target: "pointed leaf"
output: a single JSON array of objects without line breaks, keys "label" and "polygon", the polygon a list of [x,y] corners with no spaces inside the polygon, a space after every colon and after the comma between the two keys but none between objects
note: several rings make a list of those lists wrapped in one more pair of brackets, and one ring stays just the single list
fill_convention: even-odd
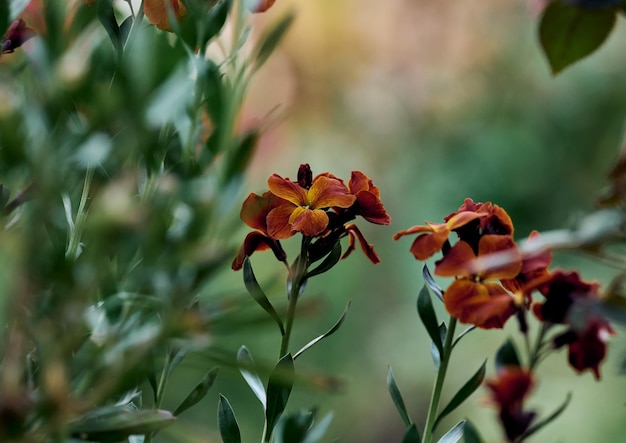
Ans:
[{"label": "pointed leaf", "polygon": [[280,329],[281,335],[285,335],[284,327],[282,321],[267,297],[259,285],[255,277],[249,258],[244,259],[243,277],[246,288],[255,301],[265,310],[276,323]]},{"label": "pointed leaf", "polygon": [[189,350],[188,348],[183,347],[175,353],[172,357],[171,363],[170,363],[168,375],[170,375],[179,365],[186,356],[188,354]]},{"label": "pointed leaf", "polygon": [[443,436],[439,439],[437,443],[458,443],[463,436],[464,428],[466,421],[464,420],[458,423]]},{"label": "pointed leaf", "polygon": [[418,297],[417,306],[419,316],[431,339],[439,352],[439,356],[443,354],[443,342],[440,334],[440,330],[437,318],[432,303],[430,293],[425,285],[420,292]]},{"label": "pointed leaf", "polygon": [[207,16],[205,24],[205,33],[201,42],[202,46],[218,34],[220,33],[225,23],[232,4],[232,0],[221,0],[214,6],[210,10]]},{"label": "pointed leaf", "polygon": [[441,300],[443,300],[443,289],[436,283],[427,266],[428,265],[424,265],[422,272],[425,283],[434,294]]},{"label": "pointed leaf", "polygon": [[569,404],[571,400],[572,396],[571,392],[569,392],[566,397],[564,401],[554,412],[544,419],[534,425],[530,428],[523,434],[523,438],[528,437],[538,431],[561,415],[561,414],[566,408]]},{"label": "pointed leaf", "polygon": [[411,423],[404,401],[395,381],[395,379],[391,367],[389,367],[388,370],[387,381],[387,385],[391,398],[403,421],[406,427],[410,427]]},{"label": "pointed leaf", "polygon": [[328,337],[336,332],[340,328],[348,314],[351,304],[351,300],[347,304],[345,309],[338,321],[325,333],[319,336],[312,340],[294,354],[293,358],[294,360],[307,350],[322,340]]},{"label": "pointed leaf", "polygon": [[209,390],[212,386],[216,378],[218,372],[218,368],[213,368],[205,375],[201,381],[188,395],[183,401],[176,409],[173,414],[177,416],[197,403],[205,397]]},{"label": "pointed leaf", "polygon": [[260,40],[260,44],[257,48],[256,53],[256,58],[255,69],[259,69],[267,60],[284,36],[294,20],[295,16],[292,12],[285,16],[266,33]]},{"label": "pointed leaf", "polygon": [[172,424],[175,419],[171,412],[163,410],[136,410],[125,407],[106,407],[93,410],[71,425],[70,430],[71,434],[91,441],[108,442],[115,442],[126,439],[131,435],[152,433]]},{"label": "pointed leaf", "polygon": [[112,0],[100,0],[96,2],[97,17],[105,29],[118,54],[121,58],[123,48],[122,43],[120,28],[117,22],[112,2]]},{"label": "pointed leaf", "polygon": [[314,425],[304,439],[302,443],[315,443],[319,441],[325,434],[333,420],[333,416],[332,412],[327,414],[324,418]]},{"label": "pointed leaf", "polygon": [[241,437],[239,427],[235,416],[231,406],[226,397],[220,394],[220,399],[218,405],[218,424],[222,441],[225,443],[241,443]]},{"label": "pointed leaf", "polygon": [[[438,371],[440,366],[441,358],[440,352],[435,343],[431,341],[431,355],[435,371]],[[444,343],[447,332],[447,326],[442,322],[439,326],[439,331],[442,343]]]},{"label": "pointed leaf", "polygon": [[245,346],[241,346],[238,352],[237,357],[240,372],[248,385],[264,407],[264,411],[266,406],[266,396],[265,389],[262,382],[256,372],[254,361],[249,351]]},{"label": "pointed leaf", "polygon": [[498,350],[495,357],[495,366],[497,371],[507,366],[513,366],[520,367],[521,365],[517,350],[512,340],[509,338]]},{"label": "pointed leaf", "polygon": [[605,8],[593,9],[585,9],[570,5],[562,1],[553,1],[545,9],[541,18],[539,28],[539,36],[542,47],[554,74],[558,73],[571,64],[585,57],[595,51],[607,38],[611,32],[616,22],[616,12],[612,9]]},{"label": "pointed leaf", "polygon": [[484,441],[480,435],[477,429],[476,429],[471,421],[467,420],[464,427],[463,432],[464,443],[484,443]]},{"label": "pointed leaf", "polygon": [[486,371],[486,364],[487,360],[485,360],[481,366],[476,372],[462,387],[454,396],[443,410],[439,414],[435,423],[434,428],[436,428],[440,420],[456,409],[459,406],[480,387],[485,377]]},{"label": "pointed leaf", "polygon": [[337,264],[341,257],[342,249],[339,240],[333,247],[331,251],[325,258],[322,263],[312,270],[307,273],[304,277],[305,280],[309,278],[327,271]]},{"label": "pointed leaf", "polygon": [[304,440],[313,423],[315,414],[314,411],[301,411],[297,413],[282,417],[277,424],[274,435],[274,443],[302,443]]},{"label": "pointed leaf", "polygon": [[287,354],[281,358],[272,372],[268,381],[267,394],[266,423],[266,441],[270,441],[273,429],[280,418],[285,408],[293,386],[295,369],[291,354]]},{"label": "pointed leaf", "polygon": [[415,424],[411,424],[408,428],[403,438],[402,443],[421,443],[421,437],[416,425]]}]

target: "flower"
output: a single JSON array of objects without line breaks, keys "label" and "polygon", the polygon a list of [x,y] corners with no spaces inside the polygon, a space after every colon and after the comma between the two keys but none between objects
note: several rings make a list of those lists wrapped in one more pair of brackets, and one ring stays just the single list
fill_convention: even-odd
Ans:
[{"label": "flower", "polygon": [[268,235],[266,218],[269,212],[278,206],[282,205],[285,201],[269,192],[265,192],[262,196],[252,193],[247,197],[242,206],[240,216],[245,223],[256,231],[251,232],[247,235],[232,264],[232,269],[237,270],[241,269],[245,258],[250,256],[256,251],[260,251],[271,249],[278,260],[284,262],[286,259],[286,254],[277,239],[272,238]]},{"label": "flower", "polygon": [[271,7],[272,7],[275,2],[275,0],[258,0],[258,3],[255,8],[251,8],[252,12],[257,13],[265,12],[267,10]]},{"label": "flower", "polygon": [[356,197],[350,194],[348,189],[341,180],[322,175],[317,176],[313,179],[311,187],[307,189],[274,173],[268,180],[269,189],[276,196],[286,200],[286,203],[275,208],[267,215],[268,232],[269,236],[276,239],[288,238],[292,231],[300,232],[306,236],[317,236],[326,230],[329,222],[328,209],[333,207],[348,208],[355,202]]},{"label": "flower", "polygon": [[579,373],[583,372],[588,369],[592,371],[596,380],[600,380],[600,375],[599,366],[606,356],[608,339],[616,333],[605,318],[596,317],[587,323],[586,327],[581,331],[577,333],[571,329],[561,336],[555,339],[555,347],[565,344],[569,344],[568,355],[568,360],[571,366]]},{"label": "flower", "polygon": [[7,31],[1,44],[2,54],[11,53],[17,48],[21,46],[26,41],[36,35],[35,31],[31,28],[27,26],[24,20],[20,18],[12,22]]},{"label": "flower", "polygon": [[386,211],[382,203],[379,190],[367,176],[362,171],[352,171],[349,186],[350,193],[354,195],[356,199],[353,205],[349,209],[353,214],[362,216],[366,220],[372,223],[384,225],[388,225],[392,220]]},{"label": "flower", "polygon": [[502,328],[507,320],[518,310],[512,295],[499,284],[487,280],[497,280],[514,278],[518,274],[522,266],[521,259],[483,267],[480,260],[490,254],[505,251],[511,254],[519,254],[516,244],[509,235],[484,235],[479,242],[477,255],[466,241],[459,241],[436,263],[435,274],[444,277],[458,277],[444,292],[444,303],[448,312],[462,322],[473,324],[481,328]]},{"label": "flower", "polygon": [[144,0],[144,13],[149,22],[155,25],[162,30],[169,31],[171,30],[170,15],[171,15],[178,20],[182,19],[186,14],[186,9],[181,0]]},{"label": "flower", "polygon": [[535,384],[531,373],[517,366],[505,366],[499,370],[496,378],[486,381],[486,386],[491,392],[491,399],[495,405],[499,408],[499,416],[506,435],[509,441],[514,441],[526,432],[530,426],[536,415],[535,412],[524,411],[524,402]]},{"label": "flower", "polygon": [[[546,278],[549,275],[548,268],[552,260],[552,254],[550,250],[547,250],[536,253],[522,254],[522,266],[520,272],[515,278],[501,281],[503,286],[510,291],[519,294],[524,300],[524,287],[531,284],[533,281]],[[536,231],[532,231],[528,239],[527,244],[531,246],[533,242],[539,242],[539,233]]]}]

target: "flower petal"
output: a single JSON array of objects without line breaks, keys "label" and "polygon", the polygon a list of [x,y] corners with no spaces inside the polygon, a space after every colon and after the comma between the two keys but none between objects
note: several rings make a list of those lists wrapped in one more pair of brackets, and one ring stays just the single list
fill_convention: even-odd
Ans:
[{"label": "flower petal", "polygon": [[356,197],[350,193],[345,185],[339,181],[325,176],[317,176],[308,192],[307,203],[301,206],[310,206],[311,209],[320,209],[332,207],[348,208],[355,202]]},{"label": "flower petal", "polygon": [[270,191],[275,195],[288,201],[297,206],[308,206],[307,195],[307,190],[301,187],[297,184],[283,178],[276,174],[273,174],[268,180],[268,186]]},{"label": "flower petal", "polygon": [[243,263],[246,257],[250,257],[255,251],[263,251],[268,249],[272,249],[276,258],[280,261],[286,261],[286,254],[282,247],[278,241],[270,238],[257,231],[249,232],[240,248],[237,255],[233,261],[231,266],[233,270],[239,270],[243,267]]},{"label": "flower petal", "polygon": [[[355,224],[350,224],[346,225],[346,229],[349,233],[351,238],[351,247],[353,247],[353,236],[356,236],[364,253],[372,263],[376,264],[380,263],[380,259],[377,253],[375,252],[373,244],[369,244],[359,229]],[[349,252],[346,252],[345,256]]]},{"label": "flower petal", "polygon": [[390,225],[391,219],[380,200],[380,198],[370,191],[363,191],[358,193],[357,198],[358,209],[357,213],[369,222],[382,225]]},{"label": "flower petal", "polygon": [[444,293],[444,303],[449,313],[464,323],[473,324],[483,329],[502,328],[506,322],[516,311],[513,299],[500,285],[493,283],[479,283],[466,279],[458,279],[453,282]]},{"label": "flower petal", "polygon": [[449,231],[445,230],[434,231],[432,234],[424,234],[417,237],[412,244],[410,251],[418,260],[425,260],[437,252],[441,250],[449,235]]},{"label": "flower petal", "polygon": [[295,232],[292,228],[289,222],[290,216],[297,207],[290,203],[286,203],[271,210],[268,214],[266,219],[267,223],[267,233],[271,238],[278,239],[285,239],[291,237]]},{"label": "flower petal", "polygon": [[329,220],[328,216],[324,210],[318,209],[313,210],[311,209],[306,209],[298,207],[294,210],[290,219],[291,227],[294,230],[308,236],[315,236],[321,234],[326,228],[328,226]]},{"label": "flower petal", "polygon": [[240,214],[241,219],[250,227],[261,231],[267,234],[267,224],[266,219],[268,214],[273,208],[286,203],[286,201],[276,196],[270,192],[266,192],[261,196],[251,192],[242,205],[242,208]]},{"label": "flower petal", "polygon": [[476,219],[486,216],[486,214],[482,214],[474,212],[464,211],[466,212],[461,212],[454,215],[446,221],[447,228],[451,231],[459,228]]},{"label": "flower petal", "polygon": [[474,265],[476,269],[475,274],[479,274],[483,279],[507,279],[514,278],[520,271],[522,267],[521,255],[517,246],[512,237],[508,235],[483,235],[479,241],[478,250],[478,254],[479,258]]},{"label": "flower petal", "polygon": [[474,271],[473,263],[475,262],[476,256],[470,245],[464,241],[459,241],[451,248],[446,253],[442,259],[436,262],[435,273],[436,275],[446,277],[469,277],[474,274],[473,269]]},{"label": "flower petal", "polygon": [[[171,29],[169,17],[171,13],[168,10],[167,0],[144,0],[144,13],[149,22],[155,25],[162,30],[170,31]],[[186,10],[183,4],[180,0],[169,0],[169,7],[171,7],[171,12],[177,19],[180,19],[186,15]]]}]

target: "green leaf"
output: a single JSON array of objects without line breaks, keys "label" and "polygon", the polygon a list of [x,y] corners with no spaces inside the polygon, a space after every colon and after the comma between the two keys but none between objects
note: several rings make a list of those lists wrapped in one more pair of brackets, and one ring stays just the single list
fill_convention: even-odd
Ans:
[{"label": "green leaf", "polygon": [[403,438],[402,443],[421,443],[421,437],[416,425],[415,424],[411,424],[408,428]]},{"label": "green leaf", "polygon": [[[264,410],[266,406],[266,393],[262,382],[256,373],[255,364],[253,359],[249,351],[245,346],[241,346],[237,354],[237,359],[240,371],[246,382],[263,406]],[[250,371],[254,369],[254,372]]]},{"label": "green leaf", "polygon": [[226,397],[220,394],[220,399],[218,405],[218,425],[223,443],[241,443],[241,437],[239,427],[235,416],[231,406]]},{"label": "green leaf", "polygon": [[295,17],[294,13],[290,13],[285,16],[267,32],[260,39],[260,43],[256,50],[255,63],[254,70],[258,70],[267,60],[282,39],[293,22]]},{"label": "green leaf", "polygon": [[463,420],[458,423],[439,439],[437,443],[457,443],[463,437],[464,427],[466,422],[467,421]]},{"label": "green leaf", "polygon": [[[431,341],[431,355],[433,362],[434,367],[437,372],[440,366],[441,358],[440,352],[435,343]],[[444,343],[447,332],[447,327],[443,321],[439,326],[439,331],[442,343]]]},{"label": "green leaf", "polygon": [[441,300],[443,300],[443,289],[436,283],[427,266],[428,265],[424,265],[422,272],[425,283],[434,294]]},{"label": "green leaf", "polygon": [[105,29],[118,54],[118,57],[121,57],[123,49],[120,28],[116,19],[112,0],[98,0],[96,4],[96,10],[98,19]]},{"label": "green leaf", "polygon": [[616,22],[616,12],[612,9],[585,9],[573,6],[561,1],[553,1],[546,7],[540,20],[539,35],[541,45],[550,64],[553,74],[557,74],[568,66],[594,52],[607,38],[611,32]]},{"label": "green leaf", "polygon": [[303,443],[314,421],[315,411],[300,411],[300,412],[281,418],[276,427],[274,435],[274,443]]},{"label": "green leaf", "polygon": [[116,442],[126,439],[131,435],[152,433],[172,424],[176,418],[169,411],[161,410],[136,410],[125,407],[106,407],[91,411],[80,419],[70,425],[70,431],[73,436],[80,436],[86,440],[90,440],[102,442]]},{"label": "green leaf", "polygon": [[438,351],[440,356],[443,354],[443,343],[437,318],[432,303],[430,294],[425,284],[420,292],[417,301],[417,308],[419,316],[431,339]]},{"label": "green leaf", "polygon": [[522,436],[524,438],[528,437],[538,431],[557,418],[566,408],[569,404],[573,395],[569,392],[566,397],[564,401],[554,412],[544,419],[534,425],[527,430]]},{"label": "green leaf", "polygon": [[281,358],[270,375],[268,383],[267,392],[266,425],[266,442],[270,441],[273,429],[280,418],[285,408],[293,386],[295,369],[293,359],[291,354],[287,354]]},{"label": "green leaf", "polygon": [[495,366],[497,371],[507,366],[513,366],[520,367],[521,365],[517,350],[512,340],[509,337],[505,342],[498,350],[495,357]]},{"label": "green leaf", "polygon": [[249,293],[253,298],[270,316],[276,323],[280,329],[281,335],[285,334],[284,326],[280,317],[259,285],[255,277],[249,258],[246,257],[244,261],[243,272],[244,283]]},{"label": "green leaf", "polygon": [[388,390],[393,402],[401,417],[405,425],[409,427],[412,423],[407,411],[404,401],[396,383],[391,367],[389,367],[387,377],[387,384]]},{"label": "green leaf", "polygon": [[483,443],[484,441],[475,427],[471,421],[467,420],[464,427],[463,432],[464,443]]},{"label": "green leaf", "polygon": [[442,419],[453,411],[459,406],[480,387],[485,377],[487,360],[485,360],[481,366],[476,372],[461,388],[453,397],[443,410],[440,413],[435,421],[434,428],[436,428],[441,419]]},{"label": "green leaf", "polygon": [[294,354],[293,358],[294,360],[304,352],[316,344],[320,341],[330,336],[336,332],[341,326],[345,320],[349,311],[351,304],[351,300],[347,304],[345,309],[338,321],[325,333],[319,336],[312,340]]},{"label": "green leaf", "polygon": [[8,0],[0,0],[0,31],[3,37],[4,36],[9,26],[11,21],[10,16],[11,18],[11,8]]},{"label": "green leaf", "polygon": [[337,241],[330,252],[320,264],[312,270],[307,273],[303,278],[304,281],[314,276],[318,275],[327,271],[337,264],[341,257],[342,251],[341,245],[339,241]]},{"label": "green leaf", "polygon": [[202,46],[218,34],[220,33],[225,23],[232,4],[232,0],[221,0],[209,10],[205,23],[205,31],[202,40]]},{"label": "green leaf", "polygon": [[177,416],[197,403],[204,398],[214,383],[218,372],[218,368],[214,368],[209,371],[206,374],[198,385],[193,389],[176,409],[173,414]]},{"label": "green leaf", "polygon": [[324,436],[333,420],[333,413],[328,413],[325,417],[312,427],[304,439],[302,443],[316,443]]},{"label": "green leaf", "polygon": [[258,130],[254,129],[246,132],[241,136],[232,149],[228,151],[225,160],[225,164],[223,170],[222,186],[234,180],[241,177],[245,171],[252,157],[259,138]]}]

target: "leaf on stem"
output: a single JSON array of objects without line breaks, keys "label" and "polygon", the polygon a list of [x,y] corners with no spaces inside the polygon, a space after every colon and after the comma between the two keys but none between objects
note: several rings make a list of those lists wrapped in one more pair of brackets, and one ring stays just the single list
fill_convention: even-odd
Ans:
[{"label": "leaf on stem", "polygon": [[218,405],[218,424],[222,441],[225,443],[241,443],[241,437],[238,424],[231,406],[226,397],[220,394],[220,399]]},{"label": "leaf on stem", "polygon": [[255,301],[265,310],[276,323],[280,330],[282,337],[285,333],[284,327],[280,317],[259,285],[255,277],[249,258],[246,257],[244,261],[243,277],[246,288]]},{"label": "leaf on stem", "polygon": [[163,410],[135,410],[124,407],[103,407],[89,412],[70,426],[70,433],[75,436],[79,435],[86,440],[105,442],[115,442],[126,439],[131,435],[152,433],[169,425],[176,419],[171,412]]},{"label": "leaf on stem", "polygon": [[420,292],[417,301],[417,309],[421,320],[427,331],[427,332],[439,353],[440,356],[443,355],[443,343],[437,318],[432,303],[430,294],[425,284]]},{"label": "leaf on stem", "polygon": [[443,410],[439,414],[432,429],[437,427],[438,423],[446,416],[456,409],[459,406],[480,387],[485,377],[487,360],[485,360],[481,366],[476,372],[461,388],[453,397]]},{"label": "leaf on stem", "polygon": [[176,409],[173,413],[176,417],[177,416],[197,403],[204,398],[214,383],[219,369],[216,367],[207,372],[206,374],[200,382],[187,396]]},{"label": "leaf on stem", "polygon": [[[435,371],[438,371],[440,366],[441,358],[440,352],[435,343],[431,341],[431,355]],[[447,332],[447,327],[443,321],[439,326],[439,331],[442,343],[444,343]]]},{"label": "leaf on stem", "polygon": [[327,271],[337,264],[341,257],[342,249],[339,240],[333,247],[331,251],[322,262],[322,263],[306,274],[303,279],[304,280],[308,279],[313,276],[318,275]]},{"label": "leaf on stem", "polygon": [[520,367],[521,365],[517,350],[512,340],[509,337],[505,342],[498,350],[495,356],[495,360],[496,372],[507,366],[513,366]]},{"label": "leaf on stem", "polygon": [[430,289],[439,299],[443,301],[443,290],[435,281],[426,264],[421,271],[426,284]]},{"label": "leaf on stem", "polygon": [[416,425],[413,422],[408,428],[406,432],[403,437],[402,443],[421,443],[421,437]]},{"label": "leaf on stem", "polygon": [[280,418],[285,408],[293,386],[295,370],[293,359],[291,354],[287,354],[281,358],[270,375],[268,383],[267,392],[266,425],[266,442],[270,441],[273,429]]},{"label": "leaf on stem", "polygon": [[309,431],[314,421],[315,411],[304,410],[297,413],[282,417],[276,426],[274,437],[274,443],[302,443]]},{"label": "leaf on stem", "polygon": [[330,411],[325,417],[312,427],[302,442],[303,443],[315,443],[319,441],[325,434],[333,419],[333,415]]},{"label": "leaf on stem", "polygon": [[541,45],[550,64],[553,74],[557,74],[568,66],[594,52],[609,36],[616,22],[616,12],[609,8],[587,9],[576,7],[561,1],[553,1],[546,7],[541,18],[539,28],[539,36]]},{"label": "leaf on stem", "polygon": [[471,421],[467,420],[466,421],[463,431],[463,437],[465,443],[483,443],[484,441],[475,427]]},{"label": "leaf on stem", "polygon": [[96,4],[96,11],[98,19],[105,29],[118,54],[118,58],[121,58],[123,49],[122,35],[116,19],[112,0],[99,0]]},{"label": "leaf on stem", "polygon": [[569,391],[565,400],[554,412],[544,419],[537,423],[531,427],[522,435],[522,439],[526,438],[538,431],[557,418],[566,408],[569,404],[573,395]]},{"label": "leaf on stem", "polygon": [[282,39],[293,22],[295,17],[294,13],[290,13],[285,16],[276,24],[263,36],[260,39],[260,43],[257,47],[256,52],[254,69],[257,70],[264,64]]},{"label": "leaf on stem", "polygon": [[254,361],[249,351],[245,346],[241,346],[237,354],[237,360],[240,372],[248,385],[264,407],[264,411],[266,407],[266,393],[263,384],[257,374]]},{"label": "leaf on stem", "polygon": [[319,336],[312,340],[295,353],[293,357],[294,360],[300,356],[304,352],[322,340],[328,337],[336,332],[341,326],[345,320],[349,311],[351,304],[351,300],[347,304],[345,309],[338,321],[325,333]]},{"label": "leaf on stem", "polygon": [[390,396],[403,421],[406,427],[410,427],[412,423],[407,410],[403,399],[395,380],[391,367],[389,367],[387,377],[387,385]]},{"label": "leaf on stem", "polygon": [[464,419],[458,423],[439,439],[437,443],[457,443],[462,438],[464,433],[464,429],[466,421]]}]

